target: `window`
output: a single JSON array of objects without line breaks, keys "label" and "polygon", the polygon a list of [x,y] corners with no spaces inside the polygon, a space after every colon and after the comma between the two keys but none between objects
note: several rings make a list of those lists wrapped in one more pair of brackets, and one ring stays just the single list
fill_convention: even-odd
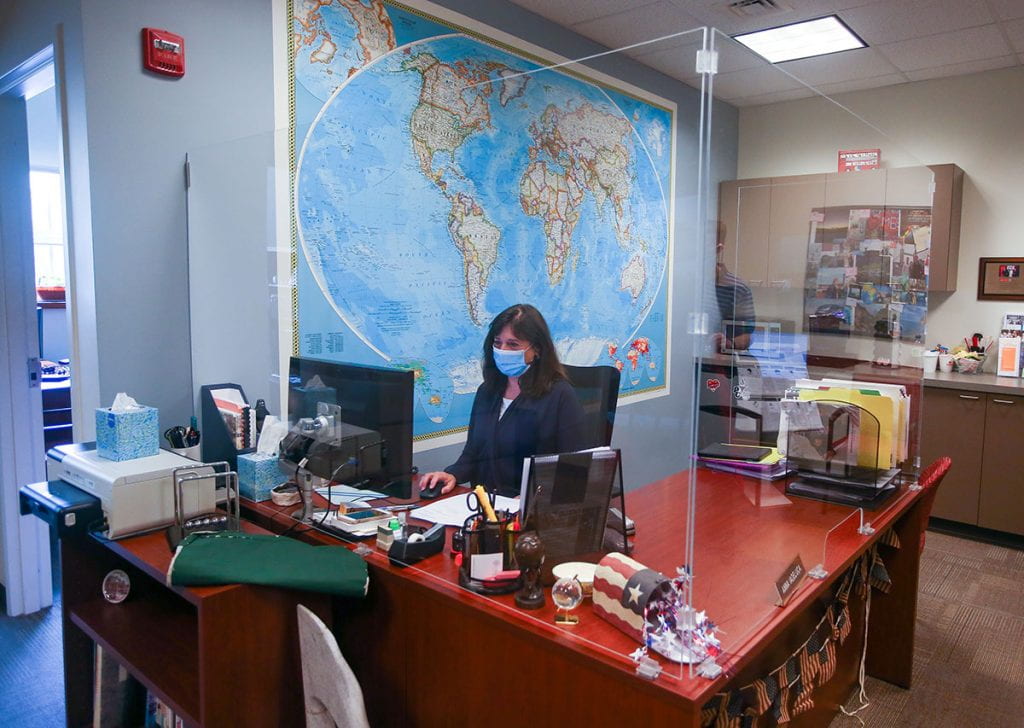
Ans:
[{"label": "window", "polygon": [[36,287],[65,287],[65,246],[64,242],[63,193],[60,173],[51,171],[34,170],[30,172],[30,186]]}]

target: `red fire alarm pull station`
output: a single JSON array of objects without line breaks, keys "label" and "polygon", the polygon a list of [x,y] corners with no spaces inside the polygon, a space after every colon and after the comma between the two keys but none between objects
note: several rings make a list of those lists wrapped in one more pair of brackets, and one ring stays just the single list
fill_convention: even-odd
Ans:
[{"label": "red fire alarm pull station", "polygon": [[142,28],[143,62],[144,68],[159,74],[175,77],[181,77],[185,74],[184,39],[180,36],[165,30],[150,28]]}]

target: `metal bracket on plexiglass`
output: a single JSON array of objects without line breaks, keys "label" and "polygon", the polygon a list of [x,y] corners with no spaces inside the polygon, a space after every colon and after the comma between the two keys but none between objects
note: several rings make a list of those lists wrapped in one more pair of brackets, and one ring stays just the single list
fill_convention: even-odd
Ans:
[{"label": "metal bracket on plexiglass", "polygon": [[863,509],[858,509],[860,516],[860,525],[857,530],[860,534],[869,536],[875,533],[875,530],[870,523],[865,521],[865,514]]}]

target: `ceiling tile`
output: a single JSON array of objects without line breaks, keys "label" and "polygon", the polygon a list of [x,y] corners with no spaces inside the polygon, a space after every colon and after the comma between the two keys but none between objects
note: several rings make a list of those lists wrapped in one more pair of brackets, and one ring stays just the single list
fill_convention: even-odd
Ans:
[{"label": "ceiling tile", "polygon": [[777,103],[805,98],[809,98],[816,95],[814,92],[808,89],[793,89],[795,90],[782,91],[743,97],[731,100],[730,103],[740,107],[749,106],[756,106]]},{"label": "ceiling tile", "polygon": [[1024,18],[1024,3],[1019,0],[989,0],[989,4],[997,15],[1003,19],[1009,19]]},{"label": "ceiling tile", "polygon": [[729,99],[758,94],[803,89],[807,87],[771,65],[732,73],[719,73],[714,80],[714,92],[716,97]]},{"label": "ceiling tile", "polygon": [[[559,0],[555,3],[550,0],[510,0],[513,4],[537,14],[563,26],[566,26],[610,15],[622,13],[623,8],[623,0]],[[657,0],[632,0],[631,5],[634,9],[657,2]]]},{"label": "ceiling tile", "polygon": [[1024,19],[1005,22],[1003,28],[1007,35],[1014,50],[1018,52],[1024,52]]},{"label": "ceiling tile", "polygon": [[815,86],[822,84],[897,73],[898,69],[879,52],[871,48],[865,48],[846,51],[825,56],[782,63],[780,67],[807,83]]},{"label": "ceiling tile", "polygon": [[617,48],[698,28],[702,25],[691,16],[665,0],[596,19],[572,24],[570,29],[582,35],[611,48]]},{"label": "ceiling tile", "polygon": [[875,3],[843,11],[839,16],[871,46],[920,37],[992,23],[996,20],[988,9],[985,0],[900,0],[896,2]]},{"label": "ceiling tile", "polygon": [[702,30],[687,30],[678,35],[671,36],[665,39],[647,43],[623,52],[628,56],[638,59],[657,54],[666,56],[674,54],[692,59],[692,54],[704,45],[704,34]]},{"label": "ceiling tile", "polygon": [[963,63],[1008,55],[1011,52],[996,24],[950,32],[883,45],[877,48],[901,71],[909,71]]},{"label": "ceiling tile", "polygon": [[888,74],[886,75],[857,79],[835,83],[824,84],[817,86],[817,90],[828,96],[832,96],[843,93],[906,83],[909,79],[903,74]]},{"label": "ceiling tile", "polygon": [[696,52],[700,48],[700,44],[690,44],[690,45],[671,48],[637,58],[638,61],[652,68],[675,78],[683,79],[695,77]]},{"label": "ceiling tile", "polygon": [[748,17],[738,16],[728,9],[729,0],[669,0],[674,4],[690,14],[704,24],[718,29],[730,35],[773,27],[819,17],[837,12],[846,8],[879,2],[884,2],[888,0],[783,0],[791,9],[765,15]]},{"label": "ceiling tile", "polygon": [[1009,67],[1018,65],[1017,57],[1012,55],[929,68],[906,72],[906,76],[912,81],[916,81],[962,75]]}]

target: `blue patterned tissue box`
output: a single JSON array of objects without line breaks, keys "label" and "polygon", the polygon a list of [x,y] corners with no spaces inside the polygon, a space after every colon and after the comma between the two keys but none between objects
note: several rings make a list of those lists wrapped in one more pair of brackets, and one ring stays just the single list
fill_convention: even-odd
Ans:
[{"label": "blue patterned tissue box", "polygon": [[271,499],[271,489],[287,481],[287,477],[279,471],[277,455],[253,452],[237,455],[237,469],[239,481],[239,488],[241,496],[257,502]]},{"label": "blue patterned tissue box", "polygon": [[116,461],[121,461],[156,455],[159,453],[159,434],[158,409],[153,407],[144,407],[120,413],[113,412],[108,408],[97,408],[95,417],[96,425],[96,441],[97,453],[100,457]]}]

